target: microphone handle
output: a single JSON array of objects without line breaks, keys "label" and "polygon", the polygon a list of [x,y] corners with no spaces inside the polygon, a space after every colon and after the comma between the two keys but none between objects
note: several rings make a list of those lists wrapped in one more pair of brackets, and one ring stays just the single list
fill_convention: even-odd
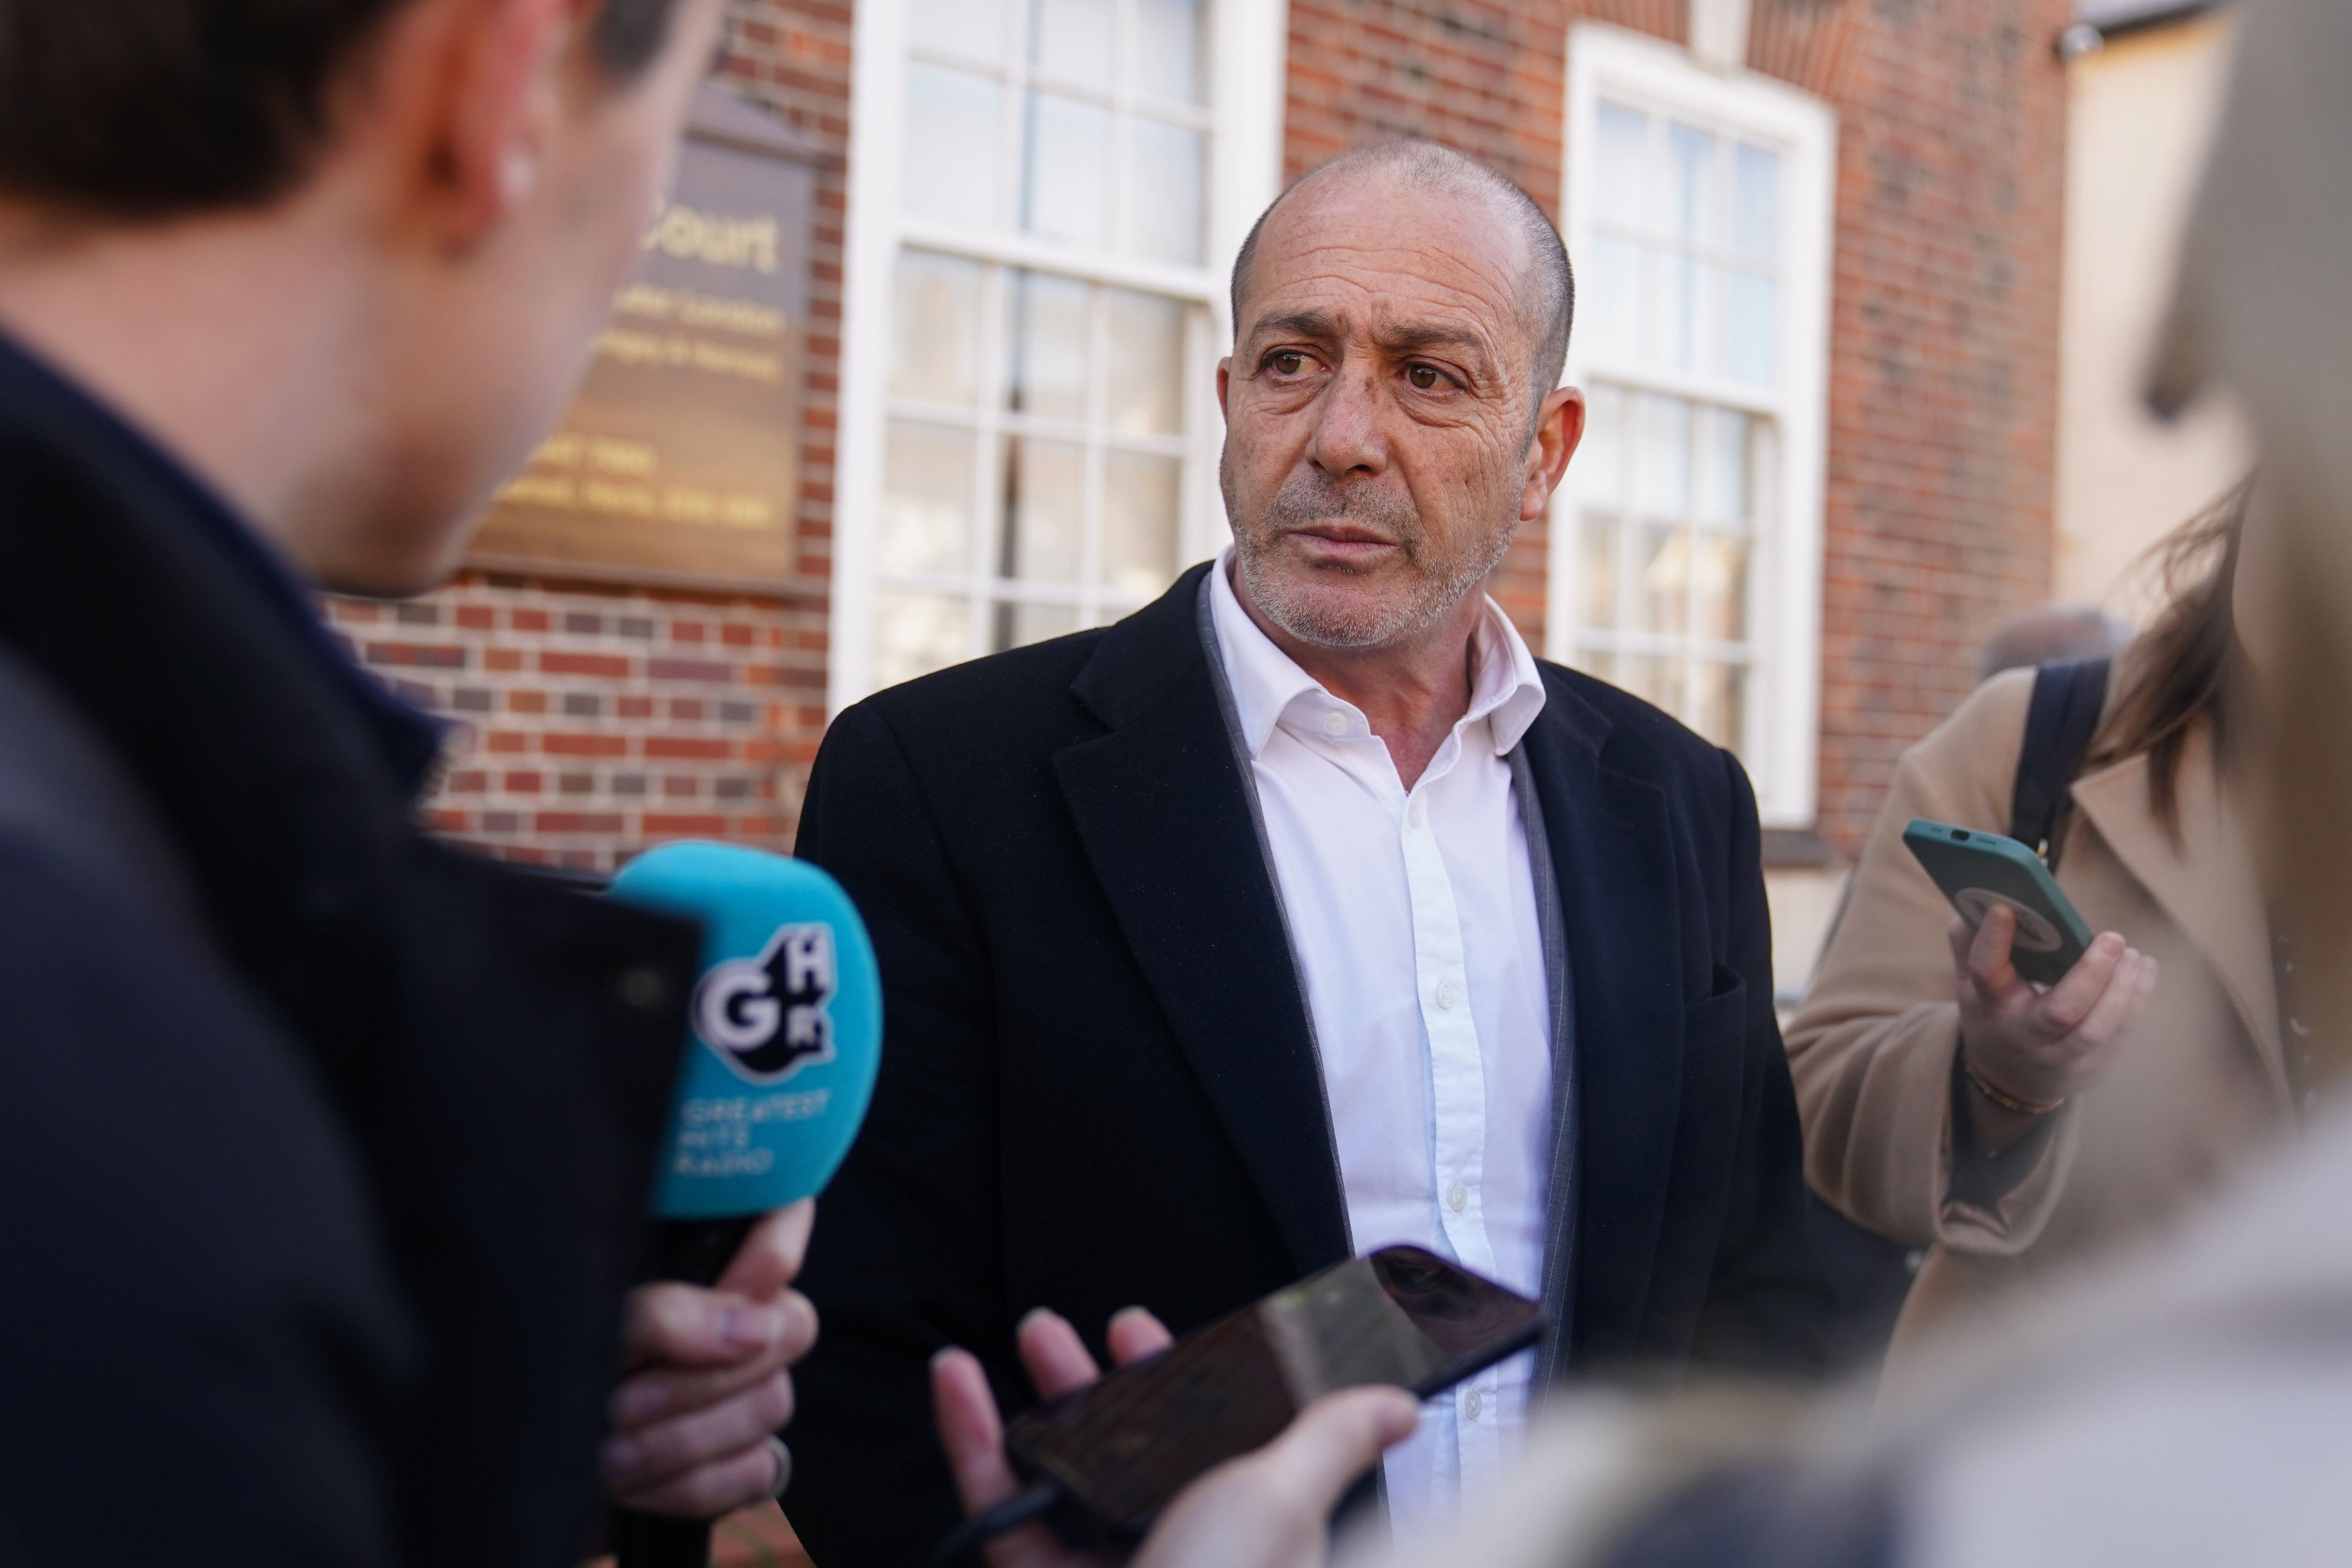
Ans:
[{"label": "microphone handle", "polygon": [[[726,1218],[660,1221],[655,1226],[648,1280],[676,1280],[705,1287],[716,1283],[761,1215],[753,1215]],[[615,1508],[612,1531],[618,1568],[707,1568],[710,1554],[711,1521],[645,1513]]]}]

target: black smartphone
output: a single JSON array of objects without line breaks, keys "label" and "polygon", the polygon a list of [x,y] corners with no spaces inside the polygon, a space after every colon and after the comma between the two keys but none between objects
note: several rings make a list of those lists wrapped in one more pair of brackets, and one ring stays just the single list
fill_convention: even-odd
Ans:
[{"label": "black smartphone", "polygon": [[1090,1386],[1023,1415],[1009,1428],[1006,1446],[1017,1467],[1033,1479],[1050,1479],[1091,1523],[1117,1536],[1139,1539],[1181,1489],[1210,1468],[1268,1443],[1314,1398],[1344,1387],[1387,1383],[1429,1397],[1540,1340],[1544,1326],[1540,1306],[1421,1248],[1398,1245],[1334,1266],[1188,1336],[1154,1358],[1115,1371]]}]

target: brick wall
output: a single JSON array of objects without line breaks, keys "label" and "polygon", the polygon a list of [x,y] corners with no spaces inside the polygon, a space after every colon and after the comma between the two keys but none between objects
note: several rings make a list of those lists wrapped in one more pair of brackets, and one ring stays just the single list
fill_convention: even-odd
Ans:
[{"label": "brick wall", "polygon": [[803,396],[801,488],[793,574],[771,595],[715,596],[473,573],[409,605],[334,600],[329,615],[369,664],[459,728],[429,810],[435,825],[453,837],[506,857],[606,871],[648,840],[718,833],[766,847],[789,848],[808,769],[824,727],[848,124],[851,5],[820,0],[735,0],[723,75],[729,87],[773,109],[828,155],[817,173]]},{"label": "brick wall", "polygon": [[[1849,855],[1868,827],[1897,755],[1966,694],[1978,646],[2002,619],[2045,598],[2050,580],[2064,88],[2050,43],[2073,15],[2069,0],[1754,0],[1748,65],[1823,97],[1840,116],[1829,435],[1819,833]],[[1679,0],[1292,0],[1286,169],[1292,177],[1351,146],[1400,136],[1427,136],[1484,159],[1558,216],[1567,33],[1573,21],[1594,18],[1682,42],[1688,8]],[[1525,528],[1493,584],[1498,597],[1538,647],[1543,626],[1548,537],[1540,523]]]}]

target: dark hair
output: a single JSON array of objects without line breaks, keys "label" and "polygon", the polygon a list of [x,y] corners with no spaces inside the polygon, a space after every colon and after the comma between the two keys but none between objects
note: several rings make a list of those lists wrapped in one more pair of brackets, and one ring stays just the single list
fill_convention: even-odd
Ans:
[{"label": "dark hair", "polygon": [[1495,199],[1508,213],[1528,244],[1536,297],[1531,305],[1547,328],[1534,360],[1534,400],[1538,405],[1557,386],[1565,362],[1574,310],[1574,279],[1570,259],[1557,229],[1537,204],[1517,184],[1469,156],[1436,142],[1401,139],[1357,148],[1318,166],[1290,185],[1260,215],[1237,252],[1230,279],[1230,303],[1235,334],[1244,331],[1240,304],[1263,229],[1281,204],[1318,178],[1363,165],[1397,173],[1421,187]]},{"label": "dark hair", "polygon": [[[406,0],[0,0],[0,190],[18,198],[114,218],[157,218],[205,209],[266,204],[299,184],[327,132],[328,95],[336,79]],[[617,79],[632,77],[661,51],[675,0],[604,0],[590,40],[600,63]]]},{"label": "dark hair", "polygon": [[2186,742],[2201,726],[2218,756],[2228,747],[2244,671],[2233,616],[2233,590],[2244,516],[2253,480],[2249,477],[2152,550],[2169,594],[2168,606],[2126,653],[2126,681],[2104,715],[2084,761],[2085,769],[2108,765],[2144,753],[2148,757],[2150,798],[2157,817],[2179,839],[2178,777]]}]

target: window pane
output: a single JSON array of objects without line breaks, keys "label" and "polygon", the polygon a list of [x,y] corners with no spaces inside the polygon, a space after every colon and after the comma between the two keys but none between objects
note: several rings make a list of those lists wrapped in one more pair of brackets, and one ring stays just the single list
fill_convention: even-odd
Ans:
[{"label": "window pane", "polygon": [[907,68],[906,136],[902,163],[905,201],[908,211],[925,217],[992,227],[998,219],[997,148],[1001,89],[995,81],[964,72],[914,62]]},{"label": "window pane", "polygon": [[1003,58],[1006,28],[1003,0],[913,0],[908,16],[908,35],[920,47],[965,54],[993,61]]},{"label": "window pane", "polygon": [[1646,514],[1679,517],[1688,513],[1691,405],[1682,398],[1643,394],[1637,398],[1633,507]]},{"label": "window pane", "polygon": [[1614,684],[1618,681],[1617,659],[1614,653],[1607,649],[1580,648],[1573,654],[1571,661],[1573,665],[1602,680]]},{"label": "window pane", "polygon": [[1112,77],[1112,8],[1109,0],[1034,0],[1031,62],[1042,70],[1090,85],[1108,88]]},{"label": "window pane", "polygon": [[1085,419],[1087,395],[1088,285],[1053,274],[1021,272],[1013,275],[1012,350],[1006,406],[1016,412],[1074,421]]},{"label": "window pane", "polygon": [[1171,261],[1199,262],[1202,248],[1205,134],[1139,116],[1130,123],[1129,222],[1132,249],[1145,256]]},{"label": "window pane", "polygon": [[1573,458],[1574,493],[1584,503],[1607,507],[1622,505],[1623,483],[1624,394],[1614,386],[1596,385],[1587,395],[1587,426]]},{"label": "window pane", "polygon": [[1729,273],[1727,302],[1723,372],[1739,381],[1766,384],[1774,379],[1774,340],[1772,315],[1775,289],[1769,279],[1742,271]]},{"label": "window pane", "polygon": [[1083,501],[1084,449],[1077,444],[1013,437],[1006,441],[1004,471],[1006,505],[997,570],[1003,576],[1025,581],[1074,584],[1077,581]]},{"label": "window pane", "polygon": [[1107,457],[1104,497],[1103,584],[1113,591],[1143,598],[1162,592],[1174,579],[1179,563],[1181,465],[1176,458],[1114,451]]},{"label": "window pane", "polygon": [[1696,634],[1701,637],[1736,642],[1746,640],[1748,548],[1747,540],[1729,534],[1705,532],[1696,535],[1692,569],[1696,603]]},{"label": "window pane", "polygon": [[971,517],[976,438],[969,432],[944,426],[893,420],[887,431],[878,564],[883,572],[894,574],[942,574],[961,575],[971,571]]},{"label": "window pane", "polygon": [[1615,520],[1605,515],[1587,518],[1580,528],[1581,546],[1579,565],[1582,626],[1594,630],[1613,629],[1617,623],[1618,546],[1620,532]]},{"label": "window pane", "polygon": [[1761,148],[1742,145],[1736,148],[1733,162],[1732,245],[1758,258],[1769,258],[1774,255],[1776,243],[1778,154]]},{"label": "window pane", "polygon": [[1690,370],[1698,368],[1706,273],[1710,269],[1690,258],[1662,251],[1654,256],[1663,310],[1654,348],[1657,360],[1676,369]]},{"label": "window pane", "polygon": [[1112,429],[1125,433],[1176,433],[1181,429],[1183,331],[1186,309],[1181,300],[1115,289],[1108,290],[1108,421]]},{"label": "window pane", "polygon": [[1643,224],[1644,157],[1648,117],[1639,111],[1614,103],[1603,102],[1599,109],[1596,156],[1596,182],[1599,215],[1606,220],[1634,225]]},{"label": "window pane", "polygon": [[1078,246],[1099,247],[1105,239],[1109,115],[1106,109],[1048,93],[1030,95],[1024,225],[1027,231],[1042,237]]},{"label": "window pane", "polygon": [[1683,707],[1684,661],[1678,658],[1653,656],[1624,656],[1619,662],[1622,673],[1620,686],[1666,711],[1679,716]]},{"label": "window pane", "polygon": [[1139,91],[1197,105],[1205,101],[1201,0],[1139,0],[1136,79]]},{"label": "window pane", "polygon": [[876,674],[878,686],[893,685],[964,659],[969,654],[969,606],[965,600],[945,596],[884,592],[876,595]]},{"label": "window pane", "polygon": [[1673,232],[1687,242],[1707,242],[1716,238],[1717,205],[1714,196],[1716,137],[1685,124],[1670,124],[1667,134],[1669,161],[1672,171]]},{"label": "window pane", "polygon": [[1720,519],[1746,521],[1752,516],[1749,467],[1749,416],[1734,409],[1708,408],[1700,413],[1701,433],[1698,454],[1699,478],[1696,509],[1699,515]]},{"label": "window pane", "polygon": [[1580,312],[1594,354],[1607,360],[1622,362],[1633,358],[1638,350],[1641,318],[1640,278],[1641,248],[1622,240],[1600,237],[1592,243],[1590,266],[1580,279],[1583,292]]},{"label": "window pane", "polygon": [[895,282],[894,359],[890,388],[893,396],[968,405],[978,397],[981,267],[975,262],[919,251],[908,251],[899,259]]},{"label": "window pane", "polygon": [[1736,749],[1744,742],[1747,669],[1743,665],[1702,661],[1696,666],[1697,690],[1686,722],[1700,734],[1718,746]]},{"label": "window pane", "polygon": [[1643,530],[1637,591],[1633,598],[1638,629],[1671,636],[1681,636],[1688,631],[1688,588],[1690,570],[1690,543],[1687,530],[1651,527]]},{"label": "window pane", "polygon": [[1001,603],[993,606],[993,647],[997,652],[1068,634],[1078,629],[1076,610],[1070,606],[1028,604]]}]

